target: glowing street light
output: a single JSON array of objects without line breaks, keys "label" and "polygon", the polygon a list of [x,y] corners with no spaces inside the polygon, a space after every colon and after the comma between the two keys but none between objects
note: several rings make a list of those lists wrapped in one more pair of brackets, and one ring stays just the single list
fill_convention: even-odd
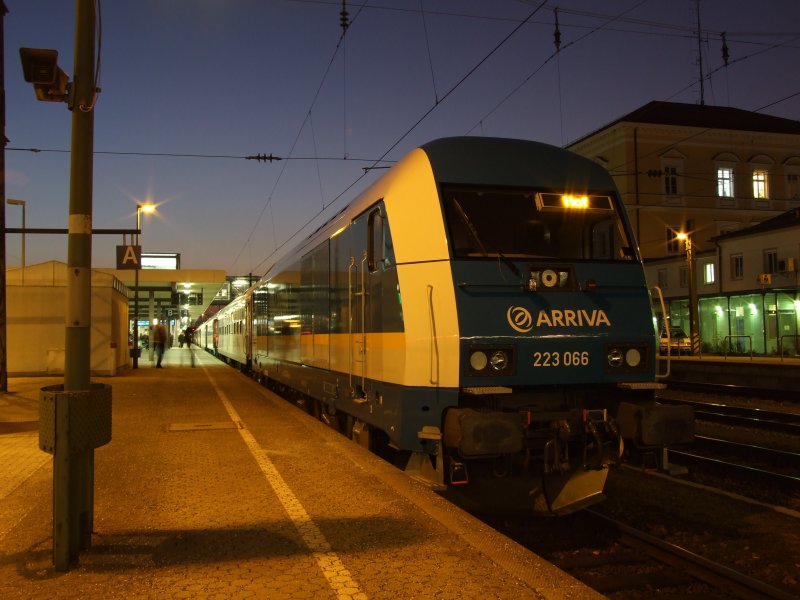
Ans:
[{"label": "glowing street light", "polygon": [[25,266],[25,215],[26,200],[14,199],[9,198],[6,202],[11,205],[21,206],[22,212],[22,219],[21,226],[22,230],[21,239],[21,281],[24,286]]},{"label": "glowing street light", "polygon": [[148,203],[146,204],[137,204],[136,215],[136,238],[134,244],[138,250],[138,263],[135,270],[134,295],[134,341],[132,357],[132,368],[138,369],[139,347],[138,300],[139,282],[139,271],[141,267],[141,248],[140,244],[141,216],[142,212],[149,214],[154,213],[156,209],[156,205]]},{"label": "glowing street light", "polygon": [[680,232],[675,236],[685,244],[687,263],[687,273],[689,292],[689,309],[690,329],[691,349],[692,355],[697,356],[700,354],[700,340],[697,313],[698,303],[695,276],[695,264],[691,238],[689,234],[684,232]]}]

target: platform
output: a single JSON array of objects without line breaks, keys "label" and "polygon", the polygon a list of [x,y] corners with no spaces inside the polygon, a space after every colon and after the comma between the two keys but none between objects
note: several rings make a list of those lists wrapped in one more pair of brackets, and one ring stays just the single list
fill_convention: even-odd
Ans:
[{"label": "platform", "polygon": [[113,397],[112,442],[95,451],[95,511],[92,547],[80,553],[80,564],[68,572],[56,572],[52,565],[52,457],[38,449],[38,400],[40,388],[62,382],[55,378],[9,378],[8,392],[0,396],[0,598],[164,598],[349,599],[460,598],[556,599],[601,597],[552,565],[499,534],[376,457],[201,350],[175,349],[166,352],[163,369],[156,369],[144,356],[139,368],[119,376],[93,380],[111,384]]}]

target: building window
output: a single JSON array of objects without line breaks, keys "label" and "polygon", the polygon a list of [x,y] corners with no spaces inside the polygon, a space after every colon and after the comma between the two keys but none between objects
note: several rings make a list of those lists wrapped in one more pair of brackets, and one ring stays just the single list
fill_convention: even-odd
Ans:
[{"label": "building window", "polygon": [[769,249],[764,251],[764,260],[763,264],[764,268],[764,273],[768,273],[773,274],[778,272],[778,266],[777,249]]},{"label": "building window", "polygon": [[704,280],[704,284],[708,285],[715,283],[715,272],[714,263],[706,263],[703,267]]},{"label": "building window", "polygon": [[753,171],[753,197],[757,199],[768,199],[768,171],[761,169],[757,169]]},{"label": "building window", "polygon": [[682,288],[688,288],[688,268],[685,266],[679,268],[679,286]]},{"label": "building window", "polygon": [[667,269],[663,268],[658,270],[658,286],[663,290],[668,289],[668,273]]},{"label": "building window", "polygon": [[735,280],[743,279],[744,275],[743,262],[743,254],[736,254],[730,256],[731,266],[731,278]]},{"label": "building window", "polygon": [[734,188],[733,169],[728,167],[717,168],[717,179],[718,197],[727,197],[731,198],[734,197]]},{"label": "building window", "polygon": [[800,174],[796,173],[788,173],[786,177],[787,177],[787,194],[789,199],[796,199],[800,198]]},{"label": "building window", "polygon": [[677,239],[677,234],[680,228],[671,227],[667,226],[665,231],[666,239],[666,248],[667,254],[676,254],[681,251],[681,247],[680,240]]},{"label": "building window", "polygon": [[678,182],[677,167],[673,166],[664,166],[664,190],[666,195],[678,195]]}]

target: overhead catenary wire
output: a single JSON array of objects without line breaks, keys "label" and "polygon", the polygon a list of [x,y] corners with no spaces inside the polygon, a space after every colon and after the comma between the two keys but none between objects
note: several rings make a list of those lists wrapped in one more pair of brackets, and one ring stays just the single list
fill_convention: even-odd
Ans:
[{"label": "overhead catenary wire", "polygon": [[[548,0],[543,0],[527,17],[515,27],[479,61],[456,83],[442,96],[441,100],[433,105],[390,146],[372,166],[373,167],[382,162],[391,151],[396,147],[446,99],[454,92],[483,64],[495,53],[546,4]],[[267,262],[281,249],[298,235],[324,212],[328,208],[342,198],[345,194],[362,180],[372,168],[368,168],[343,190],[327,205],[309,219],[285,241],[251,270],[256,271]]]}]

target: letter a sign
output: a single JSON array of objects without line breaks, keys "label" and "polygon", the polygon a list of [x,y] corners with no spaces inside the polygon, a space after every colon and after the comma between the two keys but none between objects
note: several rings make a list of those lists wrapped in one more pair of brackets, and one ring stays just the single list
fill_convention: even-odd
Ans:
[{"label": "letter a sign", "polygon": [[117,268],[119,270],[137,270],[141,268],[141,246],[130,245],[116,246]]}]

